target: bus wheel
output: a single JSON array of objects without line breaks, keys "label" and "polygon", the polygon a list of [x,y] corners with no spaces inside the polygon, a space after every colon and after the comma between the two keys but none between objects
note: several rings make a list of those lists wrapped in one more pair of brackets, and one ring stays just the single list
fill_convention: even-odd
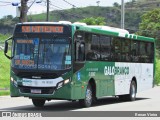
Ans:
[{"label": "bus wheel", "polygon": [[33,103],[35,107],[43,107],[45,103],[45,100],[43,99],[32,99],[32,103]]},{"label": "bus wheel", "polygon": [[121,101],[134,101],[136,98],[136,85],[135,81],[132,81],[130,85],[130,90],[129,94],[125,95],[120,95],[119,98]]},{"label": "bus wheel", "polygon": [[128,96],[128,100],[130,101],[134,101],[136,98],[136,88],[137,90],[135,81],[132,81],[130,87],[130,92]]},{"label": "bus wheel", "polygon": [[90,107],[92,105],[93,99],[93,94],[92,96],[93,93],[92,88],[90,84],[88,84],[85,95],[85,99],[79,100],[80,105],[83,107]]}]

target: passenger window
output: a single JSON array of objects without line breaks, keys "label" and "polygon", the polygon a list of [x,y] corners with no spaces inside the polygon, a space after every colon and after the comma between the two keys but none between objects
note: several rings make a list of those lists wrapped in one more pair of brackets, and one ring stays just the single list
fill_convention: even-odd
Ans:
[{"label": "passenger window", "polygon": [[149,62],[152,63],[154,62],[154,44],[153,43],[149,43],[148,47],[149,53],[148,51],[149,55]]},{"label": "passenger window", "polygon": [[121,55],[122,60],[120,61],[125,62],[129,62],[130,60],[130,40],[126,39],[123,39],[122,42],[122,53],[121,51],[122,57]]},{"label": "passenger window", "polygon": [[147,43],[143,42],[140,42],[140,58],[141,60],[139,61],[144,63],[148,62],[147,48]]},{"label": "passenger window", "polygon": [[77,31],[74,37],[75,43],[75,57],[76,61],[84,61],[85,59],[85,50],[84,37],[84,32],[82,32],[78,31],[78,33]]},{"label": "passenger window", "polygon": [[87,50],[86,59],[86,60],[90,60],[95,61],[100,60],[100,47],[99,40],[99,36],[95,35],[92,35],[91,42],[90,40],[91,44],[86,46],[88,46]]},{"label": "passenger window", "polygon": [[131,56],[131,62],[139,62],[140,60],[139,51],[138,53],[139,49],[139,42],[137,41],[133,41],[132,39],[131,44],[131,49],[130,56],[131,54],[130,58]]},{"label": "passenger window", "polygon": [[141,62],[148,63],[152,63],[154,58],[154,51],[153,53],[154,49],[154,48],[152,43],[142,42],[141,41],[140,50],[141,58]]},{"label": "passenger window", "polygon": [[111,47],[110,43],[111,45],[111,37],[106,36],[102,36],[100,37],[101,49],[101,60],[108,61],[110,60],[110,55]]},{"label": "passenger window", "polygon": [[121,49],[122,51],[121,44],[121,39],[118,38],[114,38],[113,41],[113,53],[114,51],[113,56],[114,61],[120,62],[121,60]]}]

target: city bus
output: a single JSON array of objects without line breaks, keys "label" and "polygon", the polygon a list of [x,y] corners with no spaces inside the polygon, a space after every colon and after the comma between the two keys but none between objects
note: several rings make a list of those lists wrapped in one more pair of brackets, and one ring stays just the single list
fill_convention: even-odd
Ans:
[{"label": "city bus", "polygon": [[[10,93],[11,97],[18,97],[22,96],[30,98],[35,107],[43,107],[46,101],[55,100],[62,100],[79,101],[80,105],[84,107],[90,107],[98,99],[107,96],[115,96],[121,100],[134,101],[137,93],[151,88],[154,86],[155,64],[155,39],[147,37],[130,34],[127,30],[106,26],[101,26],[87,25],[84,23],[73,23],[65,21],[61,21],[59,22],[32,22],[18,23],[15,27],[12,37],[8,38],[5,42],[5,47],[4,52],[5,56],[11,60],[10,81]],[[8,45],[10,45],[9,41],[11,41],[11,55],[8,54]]]}]

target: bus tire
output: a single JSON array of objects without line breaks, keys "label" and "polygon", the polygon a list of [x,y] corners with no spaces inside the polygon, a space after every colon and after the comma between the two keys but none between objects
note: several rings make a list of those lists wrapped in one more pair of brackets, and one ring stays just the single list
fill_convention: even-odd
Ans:
[{"label": "bus tire", "polygon": [[136,91],[137,87],[135,81],[132,81],[130,87],[130,91],[129,95],[127,95],[128,100],[131,101],[135,101],[136,97]]},{"label": "bus tire", "polygon": [[130,87],[129,94],[125,95],[119,95],[119,99],[122,101],[134,101],[136,98],[136,89],[137,89],[135,81],[132,81],[130,85]]},{"label": "bus tire", "polygon": [[32,99],[32,102],[35,107],[43,107],[45,103],[45,100],[43,99]]},{"label": "bus tire", "polygon": [[92,105],[93,99],[93,94],[92,96],[93,93],[92,88],[90,84],[88,84],[85,95],[85,98],[80,100],[79,101],[80,106],[85,107],[90,107]]}]

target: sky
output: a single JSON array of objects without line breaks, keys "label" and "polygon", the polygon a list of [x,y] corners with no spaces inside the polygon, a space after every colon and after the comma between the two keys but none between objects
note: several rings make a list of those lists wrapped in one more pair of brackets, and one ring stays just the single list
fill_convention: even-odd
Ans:
[{"label": "sky", "polygon": [[[94,6],[98,6],[97,1],[99,1],[99,6],[112,6],[114,2],[116,2],[120,4],[121,4],[121,0],[50,0],[50,11],[57,10],[68,9],[73,7],[73,5],[76,7]],[[15,17],[16,17],[16,6],[12,6],[12,3],[20,3],[20,1],[22,0],[0,0],[0,18],[5,17],[3,16],[11,15]],[[36,14],[46,12],[46,0],[30,0],[28,2],[28,7],[30,7],[30,9],[29,9],[27,14]],[[124,0],[124,2],[127,2],[132,0]],[[37,2],[38,2],[39,1],[43,1],[41,3],[35,3]],[[31,3],[33,3],[33,1],[36,1],[36,2],[34,2],[34,4]],[[20,4],[18,5],[21,6]],[[33,5],[32,6],[31,5],[31,4]]]}]

